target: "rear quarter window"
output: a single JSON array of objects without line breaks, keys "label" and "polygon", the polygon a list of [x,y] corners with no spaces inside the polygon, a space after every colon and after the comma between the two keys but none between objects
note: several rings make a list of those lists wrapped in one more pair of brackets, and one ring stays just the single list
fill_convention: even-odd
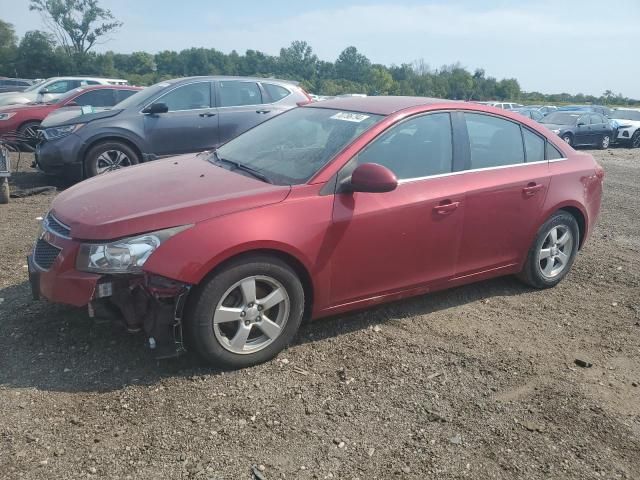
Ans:
[{"label": "rear quarter window", "polygon": [[287,89],[278,85],[266,83],[263,83],[263,86],[269,96],[274,103],[290,95],[292,93]]}]

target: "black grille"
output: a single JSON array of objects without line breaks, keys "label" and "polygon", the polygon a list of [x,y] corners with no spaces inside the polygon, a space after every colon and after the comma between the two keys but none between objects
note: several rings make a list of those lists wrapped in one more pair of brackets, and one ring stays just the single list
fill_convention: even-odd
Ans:
[{"label": "black grille", "polygon": [[60,222],[50,213],[46,216],[46,227],[53,232],[61,236],[66,237],[70,237],[70,228]]},{"label": "black grille", "polygon": [[55,260],[60,252],[60,249],[50,244],[44,240],[41,239],[37,241],[36,246],[34,252],[34,262],[41,268],[47,270],[52,266]]}]

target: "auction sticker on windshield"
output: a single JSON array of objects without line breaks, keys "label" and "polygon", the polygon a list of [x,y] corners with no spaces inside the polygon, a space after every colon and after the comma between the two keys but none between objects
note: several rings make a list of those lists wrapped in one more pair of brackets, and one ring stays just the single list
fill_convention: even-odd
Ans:
[{"label": "auction sticker on windshield", "polygon": [[359,123],[368,118],[369,118],[369,115],[359,114],[361,113],[347,112],[340,112],[330,117],[331,119],[335,119],[339,120]]}]

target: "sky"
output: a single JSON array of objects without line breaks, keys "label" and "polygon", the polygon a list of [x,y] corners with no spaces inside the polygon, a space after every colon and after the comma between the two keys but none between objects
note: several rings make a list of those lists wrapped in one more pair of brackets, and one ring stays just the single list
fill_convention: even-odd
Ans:
[{"label": "sky", "polygon": [[[252,49],[274,54],[294,40],[306,40],[321,59],[334,61],[345,47],[353,45],[373,62],[387,65],[413,62],[422,59],[433,68],[459,62],[468,69],[483,68],[488,75],[500,78],[517,78],[523,90],[550,93],[568,92],[601,95],[606,89],[633,98],[640,98],[640,61],[638,57],[638,41],[640,37],[640,0],[617,0],[613,3],[600,0],[431,0],[415,1],[393,0],[325,0],[313,2],[281,0],[241,0],[233,2],[217,2],[208,0],[101,0],[100,4],[125,24],[110,41],[97,47],[98,51],[112,50],[118,52],[176,50],[193,47],[215,48],[224,52]],[[0,18],[13,24],[19,36],[29,30],[45,28],[39,14],[28,10],[28,0],[0,0]]]}]

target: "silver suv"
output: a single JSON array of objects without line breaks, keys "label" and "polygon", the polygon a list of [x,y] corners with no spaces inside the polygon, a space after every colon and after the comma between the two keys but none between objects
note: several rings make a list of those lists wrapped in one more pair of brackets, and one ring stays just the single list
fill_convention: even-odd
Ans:
[{"label": "silver suv", "polygon": [[42,81],[25,89],[23,92],[14,92],[0,93],[0,106],[16,104],[39,103],[45,103],[61,96],[69,91],[83,86],[96,85],[128,85],[127,80],[121,79],[114,79],[94,77],[54,77]]}]

